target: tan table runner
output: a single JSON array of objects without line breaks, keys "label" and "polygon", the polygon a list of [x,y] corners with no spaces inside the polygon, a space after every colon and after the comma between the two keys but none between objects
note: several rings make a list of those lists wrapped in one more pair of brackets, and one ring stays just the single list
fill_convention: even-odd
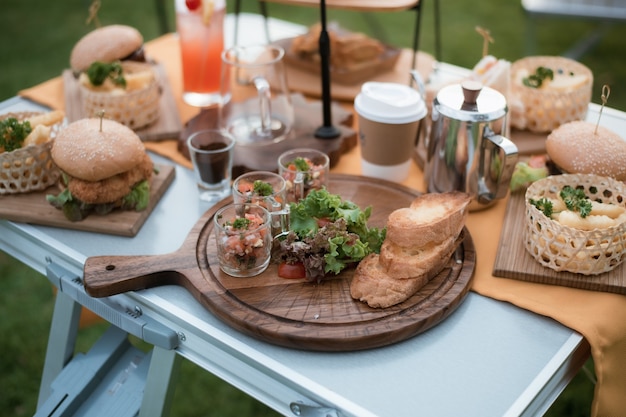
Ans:
[{"label": "tan table runner", "polygon": [[[488,297],[509,302],[517,306],[554,319],[582,334],[590,344],[597,377],[597,381],[591,415],[599,417],[617,417],[626,415],[626,296],[532,283],[493,277],[492,272],[507,201],[502,201],[488,209],[470,214],[467,225],[472,235],[477,252],[477,264],[472,290]],[[149,42],[146,47],[147,54],[165,66],[183,123],[197,114],[198,110],[183,103],[181,98],[182,82],[177,35],[169,34]],[[21,91],[20,95],[56,109],[64,109],[62,80],[60,76],[34,87]],[[149,149],[188,167],[190,163],[177,152],[175,137],[170,141],[145,143]],[[332,171],[338,173],[361,174],[358,145],[343,156]],[[403,184],[423,192],[423,176],[417,165],[413,164],[409,178]]]}]

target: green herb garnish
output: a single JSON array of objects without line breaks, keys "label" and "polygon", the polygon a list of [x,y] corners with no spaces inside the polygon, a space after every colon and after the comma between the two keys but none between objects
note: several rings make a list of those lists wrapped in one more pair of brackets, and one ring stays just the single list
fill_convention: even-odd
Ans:
[{"label": "green herb garnish", "polygon": [[261,181],[262,180],[255,180],[253,184],[253,193],[260,196],[268,196],[272,195],[274,191],[272,186],[270,183]]},{"label": "green herb garnish", "polygon": [[544,213],[547,217],[551,217],[553,213],[553,206],[552,202],[548,199],[544,197],[538,200],[530,199],[529,200],[530,204],[531,204]]},{"label": "green herb garnish", "polygon": [[533,88],[540,88],[545,80],[548,79],[553,80],[555,76],[552,69],[545,67],[541,66],[536,69],[535,73],[530,75],[522,80],[523,84],[528,87]]},{"label": "green herb garnish", "polygon": [[252,221],[246,218],[237,218],[237,219],[233,221],[232,225],[233,229],[238,230],[247,230],[251,222]]},{"label": "green herb garnish", "polygon": [[581,217],[584,218],[591,213],[592,209],[592,204],[582,189],[577,189],[570,186],[564,186],[559,195],[564,202],[567,208],[572,211],[578,212]]},{"label": "green herb garnish", "polygon": [[306,159],[301,157],[298,157],[292,162],[298,171],[309,171],[311,167],[310,166]]},{"label": "green herb garnish", "polygon": [[31,133],[32,129],[29,121],[21,122],[14,117],[10,117],[0,122],[0,151],[3,149],[8,152],[21,148],[26,137]]},{"label": "green herb garnish", "polygon": [[108,77],[114,84],[126,88],[126,81],[123,75],[123,69],[120,62],[107,63],[96,61],[91,64],[87,71],[87,75],[92,85],[99,86],[105,82]]}]

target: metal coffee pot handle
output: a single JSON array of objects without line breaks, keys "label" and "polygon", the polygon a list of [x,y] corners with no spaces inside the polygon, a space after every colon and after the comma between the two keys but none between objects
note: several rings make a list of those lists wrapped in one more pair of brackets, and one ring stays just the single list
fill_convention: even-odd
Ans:
[{"label": "metal coffee pot handle", "polygon": [[514,169],[518,159],[518,148],[511,140],[503,136],[495,134],[488,126],[483,131],[482,151],[482,155],[477,172],[478,177],[476,183],[478,188],[476,195],[477,201],[482,204],[488,204],[495,200],[503,198],[506,196]]}]

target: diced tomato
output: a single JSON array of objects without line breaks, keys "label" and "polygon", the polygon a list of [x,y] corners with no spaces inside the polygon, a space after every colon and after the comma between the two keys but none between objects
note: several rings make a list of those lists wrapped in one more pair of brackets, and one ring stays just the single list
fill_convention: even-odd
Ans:
[{"label": "diced tomato", "polygon": [[290,264],[285,262],[281,262],[278,267],[278,276],[288,279],[298,279],[306,277],[306,271],[304,266],[301,262]]},{"label": "diced tomato", "polygon": [[242,194],[251,193],[254,189],[254,184],[246,179],[241,179],[243,180],[238,181],[238,191]]},{"label": "diced tomato", "polygon": [[198,9],[201,5],[202,1],[200,0],[185,0],[186,5],[188,9],[192,11]]}]

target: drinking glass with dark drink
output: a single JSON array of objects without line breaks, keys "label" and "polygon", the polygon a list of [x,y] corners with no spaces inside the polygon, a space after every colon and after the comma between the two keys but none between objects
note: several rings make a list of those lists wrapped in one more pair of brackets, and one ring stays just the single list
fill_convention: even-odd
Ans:
[{"label": "drinking glass with dark drink", "polygon": [[189,137],[187,142],[191,159],[196,177],[201,200],[215,203],[231,194],[231,175],[233,155],[235,139],[225,131],[214,129],[208,129],[196,132]]}]

